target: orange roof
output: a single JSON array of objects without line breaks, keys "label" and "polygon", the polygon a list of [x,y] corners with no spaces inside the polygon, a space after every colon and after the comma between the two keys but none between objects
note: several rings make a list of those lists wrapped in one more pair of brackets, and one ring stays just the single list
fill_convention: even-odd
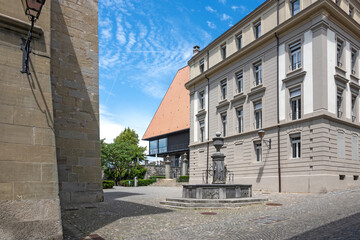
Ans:
[{"label": "orange roof", "polygon": [[142,139],[145,140],[154,137],[190,128],[190,99],[188,90],[185,87],[185,83],[189,81],[190,75],[189,66],[186,66],[178,71],[155,114],[144,135]]}]

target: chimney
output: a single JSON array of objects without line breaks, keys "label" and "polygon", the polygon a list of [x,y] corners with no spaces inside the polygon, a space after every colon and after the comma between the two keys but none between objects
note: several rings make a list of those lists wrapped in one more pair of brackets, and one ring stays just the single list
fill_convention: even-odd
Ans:
[{"label": "chimney", "polygon": [[195,56],[199,51],[200,53],[200,47],[197,45],[193,47],[193,56]]}]

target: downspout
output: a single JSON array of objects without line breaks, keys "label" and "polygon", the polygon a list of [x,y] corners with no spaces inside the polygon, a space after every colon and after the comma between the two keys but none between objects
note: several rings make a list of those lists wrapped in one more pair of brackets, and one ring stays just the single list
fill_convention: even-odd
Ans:
[{"label": "downspout", "polygon": [[209,97],[210,92],[209,83],[209,79],[206,74],[205,77],[207,80],[208,91],[207,92],[208,96],[207,103],[207,133],[208,131],[207,137],[208,135],[207,144],[207,151],[206,168],[206,184],[208,184],[209,167],[209,136],[209,103],[210,95]]},{"label": "downspout", "polygon": [[[280,127],[279,108],[279,38],[276,32],[275,31],[275,35],[277,42],[277,127],[278,153],[278,180],[279,192],[281,192],[282,191],[281,186],[281,172],[280,153]],[[279,0],[277,0],[277,27],[279,24]]]}]

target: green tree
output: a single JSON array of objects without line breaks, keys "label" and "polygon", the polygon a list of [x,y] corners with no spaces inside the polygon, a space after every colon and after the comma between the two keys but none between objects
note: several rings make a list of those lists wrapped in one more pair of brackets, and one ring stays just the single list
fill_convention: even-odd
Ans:
[{"label": "green tree", "polygon": [[138,134],[133,130],[127,127],[120,135],[115,138],[113,143],[108,144],[104,142],[104,139],[101,140],[101,152],[102,166],[107,177],[113,179],[117,182],[123,178],[127,176],[129,177],[133,175],[134,170],[139,168],[139,162],[145,159],[145,153],[146,147],[142,147],[138,146],[139,141]]}]

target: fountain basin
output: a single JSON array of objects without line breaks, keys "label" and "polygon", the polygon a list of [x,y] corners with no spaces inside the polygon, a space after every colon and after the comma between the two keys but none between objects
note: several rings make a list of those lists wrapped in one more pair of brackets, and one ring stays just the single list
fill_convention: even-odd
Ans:
[{"label": "fountain basin", "polygon": [[223,199],[244,198],[252,198],[252,185],[234,184],[184,184],[183,187],[182,198],[208,199]]}]

